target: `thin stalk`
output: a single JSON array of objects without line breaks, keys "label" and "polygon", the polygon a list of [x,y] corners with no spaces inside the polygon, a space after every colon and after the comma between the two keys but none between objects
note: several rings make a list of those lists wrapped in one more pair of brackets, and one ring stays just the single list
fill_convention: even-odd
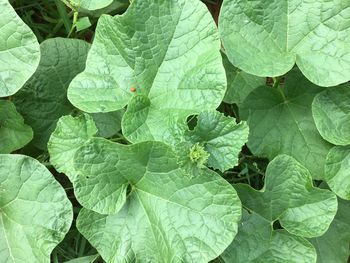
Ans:
[{"label": "thin stalk", "polygon": [[274,80],[273,88],[278,90],[284,101],[287,101],[287,99],[280,85],[280,82],[282,78],[282,76],[280,76],[272,79]]}]

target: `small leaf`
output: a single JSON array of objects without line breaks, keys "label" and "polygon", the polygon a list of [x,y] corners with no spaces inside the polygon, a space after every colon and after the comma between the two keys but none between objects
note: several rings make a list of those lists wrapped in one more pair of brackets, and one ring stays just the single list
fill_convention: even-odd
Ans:
[{"label": "small leaf", "polygon": [[13,100],[18,110],[23,116],[27,123],[30,123],[34,131],[34,137],[33,144],[40,149],[46,149],[49,138],[54,129],[59,118],[64,115],[70,114],[74,108],[69,102],[67,98],[67,89],[69,84],[74,77],[84,69],[88,50],[89,50],[89,44],[83,41],[75,39],[54,38],[46,40],[40,45],[41,53],[41,58],[39,66],[34,74],[19,92],[14,96]]},{"label": "small leaf", "polygon": [[255,213],[250,214],[244,213],[243,219],[239,226],[239,230],[237,236],[231,244],[220,257],[224,263],[239,263],[262,262],[277,262],[300,263],[312,263],[316,262],[316,252],[314,247],[306,240],[300,237],[294,236],[283,230],[273,230],[269,221]]},{"label": "small leaf", "polygon": [[31,141],[33,137],[33,132],[30,126],[24,124],[23,118],[16,110],[16,108],[12,102],[4,100],[0,100],[0,153],[10,153],[16,150],[21,148]]},{"label": "small leaf", "polygon": [[83,18],[79,18],[76,23],[76,28],[77,32],[84,30],[88,28],[92,25],[90,21],[89,17],[81,17]]},{"label": "small leaf", "polygon": [[313,185],[312,178],[308,170],[299,163],[292,157],[285,155],[279,155],[269,163],[267,168],[264,187],[262,191],[257,191],[245,184],[239,184],[235,186],[244,207],[258,214],[271,222],[278,220],[284,229],[292,234],[308,238],[320,236],[326,232],[334,217],[337,211],[337,200],[335,195],[331,192],[327,190],[316,188]]},{"label": "small leaf", "polygon": [[19,90],[35,71],[39,63],[40,55],[39,44],[34,34],[31,30],[20,18],[7,0],[0,0],[0,97],[4,97],[13,95]]},{"label": "small leaf", "polygon": [[324,139],[336,145],[350,145],[350,85],[346,84],[338,87],[333,87],[322,92],[315,97],[312,106],[312,111],[316,126],[319,132]]},{"label": "small leaf", "polygon": [[123,115],[125,111],[124,110],[120,110],[118,111],[103,113],[98,113],[90,114],[92,117],[98,129],[98,134],[96,135],[106,138],[110,137],[118,133],[121,129],[121,122]]},{"label": "small leaf", "polygon": [[200,143],[204,145],[204,149],[209,153],[208,162],[208,166],[222,171],[232,168],[238,164],[238,156],[243,146],[247,141],[249,132],[246,122],[236,123],[234,118],[224,116],[223,114],[216,111],[204,111],[199,114],[196,127],[192,130],[186,130],[184,136],[186,141],[194,143]]},{"label": "small leaf", "polygon": [[50,156],[50,162],[55,168],[59,172],[65,173],[71,181],[74,181],[76,175],[74,169],[73,158],[75,153],[77,149],[83,145],[87,140],[91,138],[97,133],[97,129],[93,121],[92,117],[87,114],[76,117],[68,116],[61,117],[57,124],[57,126],[55,130],[52,134],[48,143],[48,149]]},{"label": "small leaf", "polygon": [[237,67],[251,74],[264,77],[268,76],[273,77],[283,75],[293,68],[295,62],[305,76],[312,82],[321,86],[334,86],[350,80],[350,44],[349,37],[350,33],[349,20],[350,3],[346,1],[313,0],[309,1],[291,0],[285,1],[247,0],[224,0],[221,9],[219,23],[219,28],[225,50],[231,62]]},{"label": "small leaf", "polygon": [[325,167],[325,179],[330,188],[334,192],[340,197],[344,199],[350,200],[350,146],[334,146],[330,151],[327,156]]},{"label": "small leaf", "polygon": [[73,219],[73,213],[72,206],[66,195],[64,190],[45,167],[37,161],[29,157],[18,155],[0,155],[0,191],[1,195],[0,202],[0,254],[1,262],[31,262],[46,263],[50,261],[50,255],[55,246],[62,241],[69,229]]},{"label": "small leaf", "polygon": [[208,169],[202,172],[201,176],[190,178],[179,168],[176,157],[170,147],[160,142],[146,142],[130,145],[124,145],[113,143],[101,138],[94,138],[89,141],[81,148],[77,152],[74,159],[75,168],[78,173],[75,189],[79,201],[86,207],[95,211],[83,209],[79,215],[77,225],[79,230],[99,252],[106,262],[123,262],[126,258],[128,262],[207,262],[216,257],[231,243],[237,231],[237,223],[240,219],[241,209],[240,202],[233,188],[222,178],[214,172]]}]

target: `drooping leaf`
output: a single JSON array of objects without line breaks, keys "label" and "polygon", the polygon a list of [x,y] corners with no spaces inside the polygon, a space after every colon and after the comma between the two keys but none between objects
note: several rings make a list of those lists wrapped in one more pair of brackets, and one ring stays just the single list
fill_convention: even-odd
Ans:
[{"label": "drooping leaf", "polygon": [[98,129],[98,136],[104,137],[106,138],[110,137],[114,135],[121,130],[121,122],[123,115],[125,111],[124,110],[120,110],[118,111],[111,112],[105,113],[98,113],[90,114],[92,117]]},{"label": "drooping leaf", "polygon": [[239,230],[237,236],[231,244],[220,257],[224,263],[228,263],[271,262],[305,263],[316,263],[316,253],[315,249],[308,241],[303,238],[291,235],[286,230],[273,230],[269,221],[255,213],[250,214],[246,213],[243,213],[243,219],[239,226]]},{"label": "drooping leaf", "polygon": [[331,88],[324,91],[316,96],[312,104],[312,113],[318,130],[322,137],[326,140],[334,144],[339,145],[350,145],[350,85],[346,84],[341,86]]},{"label": "drooping leaf", "polygon": [[226,55],[222,54],[223,60],[223,64],[225,68],[226,72],[227,82],[228,87],[223,101],[230,104],[236,103],[237,105],[241,104],[251,91],[258,87],[266,84],[266,79],[262,77],[255,76],[247,73],[233,66],[228,59]]},{"label": "drooping leaf", "polygon": [[73,158],[77,149],[83,145],[87,140],[91,138],[97,133],[97,129],[93,121],[92,117],[87,114],[84,114],[77,117],[67,116],[61,117],[57,124],[57,126],[55,130],[52,134],[48,143],[48,149],[50,156],[50,163],[54,166],[57,171],[64,173],[68,176],[71,181],[74,181],[76,174],[74,168]]},{"label": "drooping leaf", "polygon": [[241,207],[240,202],[233,188],[220,176],[208,169],[199,176],[191,179],[179,167],[176,157],[170,147],[160,142],[147,142],[131,145],[124,145],[113,143],[101,138],[93,138],[77,151],[74,159],[75,168],[78,173],[75,191],[78,198],[84,206],[102,213],[111,213],[111,215],[103,215],[84,208],[79,215],[77,225],[79,230],[99,252],[106,262],[207,262],[216,257],[231,243],[237,231],[237,226],[241,213]]},{"label": "drooping leaf", "polygon": [[17,92],[35,71],[39,63],[40,53],[39,44],[34,34],[31,30],[20,18],[7,0],[0,0],[0,97],[10,96]]},{"label": "drooping leaf", "polygon": [[332,190],[334,192],[340,197],[344,199],[350,200],[350,146],[334,146],[330,151],[327,156],[325,167],[325,179],[327,183]]},{"label": "drooping leaf", "polygon": [[50,254],[54,247],[62,240],[69,229],[73,218],[72,206],[67,197],[64,190],[45,167],[37,161],[29,157],[18,155],[0,155],[0,191],[1,195],[0,202],[0,261],[5,262],[18,263],[27,262],[50,263]]},{"label": "drooping leaf", "polygon": [[253,211],[271,222],[278,219],[283,228],[292,234],[308,238],[320,236],[326,232],[337,211],[337,200],[335,195],[330,191],[323,189],[315,188],[309,171],[292,157],[285,155],[279,155],[269,163],[266,171],[265,184],[263,190],[258,191],[245,184],[239,184],[235,186],[244,207],[251,211]]},{"label": "drooping leaf", "polygon": [[249,73],[264,77],[269,76],[273,77],[283,75],[289,71],[296,63],[306,77],[315,84],[322,86],[334,86],[350,80],[350,29],[349,25],[350,3],[345,1],[314,0],[310,1],[290,0],[286,1],[242,0],[224,0],[220,15],[219,27],[224,46],[229,59],[237,67]]},{"label": "drooping leaf", "polygon": [[241,116],[242,120],[247,120],[250,131],[248,143],[248,147],[255,155],[267,157],[272,159],[279,154],[284,154],[291,155],[307,168],[311,173],[314,178],[322,179],[324,175],[324,166],[326,157],[332,145],[327,142],[319,135],[312,116],[311,108],[311,104],[316,94],[324,90],[312,84],[308,81],[297,71],[291,71],[286,77],[285,84],[276,89],[266,86],[260,87],[251,92],[240,108]]},{"label": "drooping leaf", "polygon": [[[204,111],[199,114],[196,127],[192,130],[186,129],[180,138],[181,139],[189,143],[193,148],[193,145],[199,144],[203,146],[203,148],[209,155],[207,159],[208,166],[221,171],[224,171],[237,165],[238,163],[238,156],[244,144],[247,142],[249,130],[247,125],[244,121],[238,124],[237,125],[234,118],[224,116],[222,113],[215,111]],[[183,150],[183,149],[179,151],[179,156]],[[187,153],[189,159],[191,155]],[[183,155],[186,152],[182,152]]]},{"label": "drooping leaf", "polygon": [[[185,121],[187,116],[208,109],[215,109],[220,103],[225,93],[226,79],[220,52],[220,42],[215,24],[204,4],[199,1],[174,0],[164,1],[142,0],[134,0],[124,15],[112,17],[105,15],[99,19],[93,44],[88,56],[86,70],[76,77],[70,85],[68,93],[69,100],[77,107],[87,112],[103,112],[114,111],[122,108],[129,103],[128,109],[122,123],[124,134],[130,141],[135,142],[153,139],[162,140],[175,122]],[[131,88],[135,88],[137,92],[133,93]]]},{"label": "drooping leaf", "polygon": [[0,100],[0,153],[10,153],[16,150],[21,148],[31,141],[33,137],[33,132],[30,126],[24,124],[23,118],[16,110],[16,108],[12,102],[5,100]]},{"label": "drooping leaf", "polygon": [[69,102],[67,98],[67,89],[69,84],[74,77],[84,69],[88,50],[89,50],[89,44],[81,40],[73,39],[56,38],[46,40],[40,45],[41,51],[41,58],[39,66],[34,74],[19,92],[14,96],[13,100],[16,106],[25,119],[27,123],[30,123],[34,131],[34,137],[33,144],[40,149],[46,149],[48,140],[55,127],[58,120],[61,116],[66,115],[72,112],[74,108]]},{"label": "drooping leaf", "polygon": [[333,221],[328,230],[325,234],[320,237],[309,239],[316,249],[318,255],[317,258],[317,263],[343,263],[347,262],[350,255],[349,247],[350,243],[350,202],[338,199],[338,211]]}]

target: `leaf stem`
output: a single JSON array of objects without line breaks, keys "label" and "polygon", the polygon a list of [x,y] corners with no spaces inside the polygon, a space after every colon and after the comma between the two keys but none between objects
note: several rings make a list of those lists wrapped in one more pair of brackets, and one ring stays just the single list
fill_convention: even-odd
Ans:
[{"label": "leaf stem", "polygon": [[287,101],[287,99],[281,87],[280,82],[283,76],[277,76],[279,77],[274,77],[273,79],[274,83],[273,84],[273,88],[278,90],[284,101]]}]

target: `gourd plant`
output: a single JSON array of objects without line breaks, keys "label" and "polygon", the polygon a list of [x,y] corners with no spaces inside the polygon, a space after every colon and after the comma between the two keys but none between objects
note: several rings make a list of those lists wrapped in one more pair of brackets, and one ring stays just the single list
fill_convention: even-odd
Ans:
[{"label": "gourd plant", "polygon": [[[91,44],[78,38],[50,37],[39,44],[34,29],[27,26],[7,0],[0,0],[0,156],[0,263],[35,262],[205,262],[347,262],[349,256],[350,232],[350,88],[347,83],[350,79],[350,3],[346,1],[311,0],[303,1],[223,0],[217,26],[206,5],[198,0],[133,0],[131,4],[121,0],[97,1],[62,0],[66,8],[58,1],[59,12],[69,12],[73,21],[67,33],[72,37],[75,30],[83,30],[90,26],[89,17],[99,17]],[[61,244],[79,231],[79,257],[70,261],[57,256]],[[121,7],[129,6],[124,14],[107,14]],[[92,250],[84,254],[87,240]]]}]

